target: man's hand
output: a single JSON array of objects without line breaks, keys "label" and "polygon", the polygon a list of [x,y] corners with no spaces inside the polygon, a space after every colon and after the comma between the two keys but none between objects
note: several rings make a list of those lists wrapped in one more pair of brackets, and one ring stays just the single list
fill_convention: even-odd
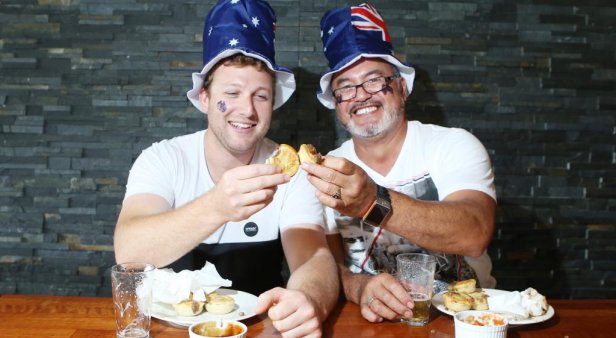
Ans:
[{"label": "man's hand", "polygon": [[362,217],[372,204],[376,197],[376,185],[363,169],[346,159],[341,157],[328,156],[323,157],[323,161],[319,164],[312,164],[308,163],[302,164],[302,168],[309,174],[308,178],[310,182],[317,190],[317,196],[321,203],[336,210],[345,215],[355,217]]},{"label": "man's hand", "polygon": [[398,280],[392,275],[386,273],[382,273],[378,275],[367,277],[361,289],[360,300],[361,314],[367,320],[371,322],[380,322],[384,319],[391,320],[397,320],[403,317],[410,318],[412,315],[413,301]]},{"label": "man's hand", "polygon": [[257,164],[253,164],[234,168],[225,172],[210,193],[208,199],[210,203],[212,202],[216,203],[216,211],[223,223],[230,221],[240,221],[248,218],[265,207],[272,201],[278,185],[289,182],[290,176],[281,173],[279,168],[273,165]]},{"label": "man's hand", "polygon": [[307,337],[313,337],[317,338],[322,336],[321,321],[318,315],[317,307],[312,300],[304,293],[300,291],[281,288],[278,287],[267,291],[261,294],[258,298],[256,313],[261,314],[267,310],[273,325],[281,334],[284,338]]}]

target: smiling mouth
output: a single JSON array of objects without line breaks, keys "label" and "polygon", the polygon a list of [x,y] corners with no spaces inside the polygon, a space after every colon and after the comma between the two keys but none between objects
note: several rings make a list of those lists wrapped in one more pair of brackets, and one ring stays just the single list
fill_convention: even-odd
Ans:
[{"label": "smiling mouth", "polygon": [[230,125],[235,128],[240,129],[248,129],[253,127],[257,125],[255,124],[246,123],[236,122],[229,122]]},{"label": "smiling mouth", "polygon": [[369,114],[377,110],[377,107],[373,106],[370,106],[366,107],[360,108],[354,111],[354,114],[359,116]]}]

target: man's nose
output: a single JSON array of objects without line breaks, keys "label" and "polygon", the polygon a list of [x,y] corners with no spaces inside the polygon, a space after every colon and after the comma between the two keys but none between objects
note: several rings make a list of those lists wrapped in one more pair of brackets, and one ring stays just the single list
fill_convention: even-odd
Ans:
[{"label": "man's nose", "polygon": [[365,90],[363,86],[358,86],[356,89],[356,94],[355,99],[361,101],[363,101],[371,97],[374,94],[372,94]]},{"label": "man's nose", "polygon": [[255,105],[253,100],[253,96],[247,95],[242,97],[242,99],[238,102],[239,104],[238,111],[242,114],[246,116],[249,116],[254,114],[256,110],[255,109]]}]

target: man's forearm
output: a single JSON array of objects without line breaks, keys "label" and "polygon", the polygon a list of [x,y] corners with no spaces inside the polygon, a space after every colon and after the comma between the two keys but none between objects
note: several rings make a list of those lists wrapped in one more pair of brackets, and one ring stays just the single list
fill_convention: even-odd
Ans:
[{"label": "man's forearm", "polygon": [[360,273],[354,273],[349,270],[346,266],[339,264],[339,271],[342,285],[346,299],[357,304],[359,304],[361,300],[361,296],[365,283],[370,276],[366,274]]},{"label": "man's forearm", "polygon": [[319,316],[323,322],[331,312],[338,300],[339,290],[339,278],[335,262],[329,250],[321,247],[314,256],[292,273],[287,285],[287,289],[295,289],[303,292],[311,298],[318,308]]},{"label": "man's forearm", "polygon": [[[114,235],[114,246],[117,262],[138,261],[150,262],[158,267],[166,266],[190,251],[217,229],[216,224],[210,224],[202,216],[201,207],[196,200],[178,209],[171,210],[167,203],[165,207],[159,200],[146,199],[130,201],[124,206],[119,218]],[[143,214],[138,210],[145,210],[149,210],[149,214]],[[144,202],[150,207],[143,206]]]},{"label": "man's forearm", "polygon": [[439,202],[418,200],[399,193],[391,192],[393,211],[392,217],[385,223],[384,228],[399,235],[424,248],[435,251],[473,256],[478,256],[483,252],[491,240],[494,227],[495,201],[485,194],[475,191],[460,191],[448,196],[446,200]]}]

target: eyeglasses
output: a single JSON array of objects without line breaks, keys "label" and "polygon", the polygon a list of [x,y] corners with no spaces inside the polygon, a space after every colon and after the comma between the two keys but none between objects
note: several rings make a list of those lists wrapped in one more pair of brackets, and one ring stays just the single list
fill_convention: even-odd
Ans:
[{"label": "eyeglasses", "polygon": [[338,103],[345,101],[351,100],[355,98],[357,94],[357,87],[363,87],[364,91],[370,94],[375,94],[385,89],[388,84],[393,80],[400,78],[400,75],[394,75],[390,76],[383,76],[372,78],[358,85],[354,85],[346,86],[333,90],[333,94],[336,99]]}]

